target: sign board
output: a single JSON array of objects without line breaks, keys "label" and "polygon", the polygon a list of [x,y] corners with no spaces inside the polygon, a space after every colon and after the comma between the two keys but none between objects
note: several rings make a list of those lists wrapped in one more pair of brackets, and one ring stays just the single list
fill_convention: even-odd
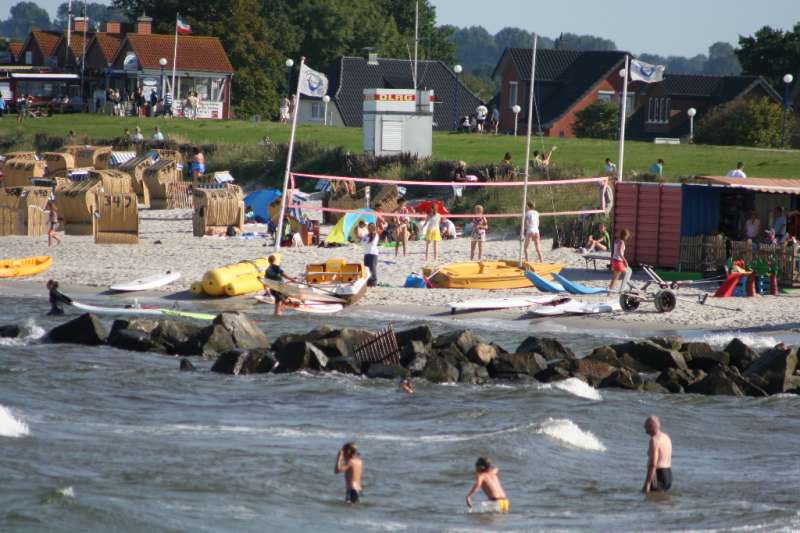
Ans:
[{"label": "sign board", "polygon": [[[219,102],[200,100],[198,107],[197,118],[220,119],[224,118],[223,115],[223,102]],[[184,101],[175,101],[173,104],[173,112],[175,116],[184,116],[183,109]]]},{"label": "sign board", "polygon": [[364,89],[364,97],[363,110],[366,112],[389,112],[412,113],[416,112],[416,92],[412,89]]},{"label": "sign board", "polygon": [[6,82],[0,82],[0,97],[5,100],[12,100],[13,97],[11,92],[10,83]]},{"label": "sign board", "polygon": [[128,71],[139,71],[139,63],[136,54],[132,52],[128,52],[125,57],[123,63],[123,70]]},{"label": "sign board", "polygon": [[147,77],[142,79],[143,93],[146,100],[149,101],[151,93],[155,91],[158,96],[158,78]]}]

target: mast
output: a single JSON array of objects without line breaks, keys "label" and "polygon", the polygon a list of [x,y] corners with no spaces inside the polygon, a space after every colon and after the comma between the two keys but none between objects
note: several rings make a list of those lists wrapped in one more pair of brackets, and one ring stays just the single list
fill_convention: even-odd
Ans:
[{"label": "mast", "polygon": [[628,77],[629,65],[629,57],[626,53],[625,60],[623,90],[622,103],[621,108],[622,112],[620,120],[620,141],[619,148],[618,175],[618,181],[623,182],[624,158],[625,128],[626,124],[627,112]]},{"label": "mast", "polygon": [[278,223],[276,232],[275,251],[279,251],[281,246],[281,239],[283,235],[284,227],[285,212],[287,208],[287,194],[289,181],[291,173],[291,168],[297,121],[297,117],[299,113],[300,102],[299,97],[300,93],[301,77],[304,71],[304,67],[305,57],[301,57],[299,68],[299,73],[294,103],[294,111],[292,114],[292,125],[287,155],[284,182],[282,192]]},{"label": "mast", "polygon": [[414,60],[413,83],[415,92],[418,86],[417,82],[418,80],[418,53],[419,31],[419,0],[417,0],[415,6],[415,27],[414,50]]},{"label": "mast", "polygon": [[532,52],[531,69],[531,75],[528,106],[526,151],[525,164],[523,193],[522,198],[522,220],[520,232],[520,264],[523,264],[524,252],[525,228],[525,218],[527,207],[527,196],[530,167],[530,157],[533,109],[534,97],[534,87],[536,67],[536,55],[538,43],[538,35],[534,33],[534,39]]}]

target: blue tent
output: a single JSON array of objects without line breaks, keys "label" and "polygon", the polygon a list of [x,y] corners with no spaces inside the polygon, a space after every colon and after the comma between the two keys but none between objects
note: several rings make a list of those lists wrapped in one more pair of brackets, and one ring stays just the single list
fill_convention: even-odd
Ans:
[{"label": "blue tent", "polygon": [[[347,243],[352,230],[359,220],[363,220],[367,223],[375,223],[377,218],[375,215],[352,213],[347,213],[342,216],[326,238],[325,243],[327,245],[338,244],[342,245]],[[363,208],[358,211],[369,212],[373,212],[373,209]]]},{"label": "blue tent", "polygon": [[272,188],[255,191],[247,195],[244,200],[245,207],[251,207],[256,216],[262,218],[265,222],[270,220],[268,209],[270,204],[281,197],[282,194],[280,190]]}]

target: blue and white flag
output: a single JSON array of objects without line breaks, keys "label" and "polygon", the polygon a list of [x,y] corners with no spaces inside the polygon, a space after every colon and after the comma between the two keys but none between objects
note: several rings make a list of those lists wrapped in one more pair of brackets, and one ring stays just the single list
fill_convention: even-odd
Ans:
[{"label": "blue and white flag", "polygon": [[307,67],[304,63],[300,69],[299,80],[299,92],[304,95],[314,97],[321,97],[326,95],[328,90],[328,78],[323,74]]},{"label": "blue and white flag", "polygon": [[664,78],[665,66],[661,65],[652,65],[635,59],[630,61],[630,75],[632,81],[641,81],[647,83],[653,83],[662,82]]}]

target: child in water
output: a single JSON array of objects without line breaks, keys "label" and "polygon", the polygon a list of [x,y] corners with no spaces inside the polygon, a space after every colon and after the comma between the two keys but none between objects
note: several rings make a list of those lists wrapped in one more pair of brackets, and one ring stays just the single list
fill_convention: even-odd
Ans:
[{"label": "child in water", "polygon": [[359,502],[362,491],[362,470],[363,464],[356,445],[354,442],[347,442],[339,451],[337,455],[334,474],[345,473],[346,491],[345,503],[355,504]]},{"label": "child in water", "polygon": [[479,490],[483,490],[489,500],[497,503],[497,510],[501,513],[508,513],[510,508],[510,504],[508,499],[499,479],[499,469],[492,465],[489,457],[480,457],[476,462],[476,479],[474,484],[467,496],[466,501],[468,509],[472,510],[472,503],[471,499]]}]

